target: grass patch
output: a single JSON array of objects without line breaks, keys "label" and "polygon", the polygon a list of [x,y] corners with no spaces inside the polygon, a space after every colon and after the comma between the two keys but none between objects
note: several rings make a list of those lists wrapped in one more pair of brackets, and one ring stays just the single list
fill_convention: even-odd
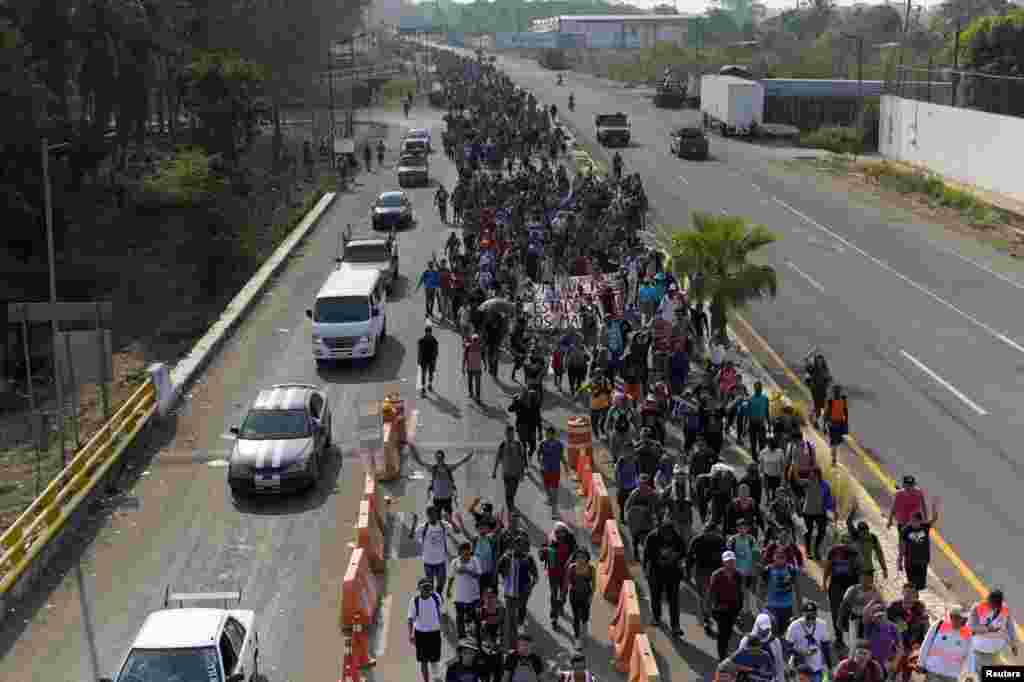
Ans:
[{"label": "grass patch", "polygon": [[948,208],[960,212],[969,223],[979,225],[1004,224],[1009,221],[1005,212],[981,201],[969,191],[948,185],[938,175],[915,170],[908,170],[886,161],[864,163],[863,174],[871,181],[883,188],[905,194],[915,194],[923,196],[930,206]]},{"label": "grass patch", "polygon": [[411,95],[415,95],[417,85],[415,79],[391,79],[384,83],[381,89],[381,94],[384,106],[391,108],[399,106],[404,99]]},{"label": "grass patch", "polygon": [[822,128],[802,134],[800,138],[801,145],[812,148],[824,149],[837,154],[859,154],[864,148],[864,135],[862,130],[852,127],[840,126],[822,127]]}]

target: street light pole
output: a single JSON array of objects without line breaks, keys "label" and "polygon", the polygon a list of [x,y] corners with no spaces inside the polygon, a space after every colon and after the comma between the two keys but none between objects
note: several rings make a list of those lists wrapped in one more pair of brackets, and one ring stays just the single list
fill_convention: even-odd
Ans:
[{"label": "street light pole", "polygon": [[50,182],[48,138],[44,136],[41,141],[41,161],[44,196],[44,211],[47,242],[49,277],[49,291],[52,317],[51,322],[52,331],[55,386],[57,398],[57,413],[60,426],[60,442],[62,466],[66,464],[64,435],[65,431],[65,400],[63,392],[63,374],[60,370],[61,365],[59,361],[59,328],[57,302],[55,252],[55,243],[53,231],[52,191]]},{"label": "street light pole", "polygon": [[857,120],[857,127],[863,131],[864,98],[863,95],[863,70],[864,48],[864,37],[843,32],[840,35],[844,38],[855,41],[857,49],[857,69],[858,91]]}]

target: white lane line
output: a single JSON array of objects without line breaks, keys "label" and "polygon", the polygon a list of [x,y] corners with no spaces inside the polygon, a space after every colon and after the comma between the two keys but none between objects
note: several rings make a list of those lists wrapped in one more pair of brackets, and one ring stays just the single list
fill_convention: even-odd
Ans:
[{"label": "white lane line", "polygon": [[820,292],[818,293],[825,294],[825,287],[805,272],[800,269],[796,264],[791,261],[787,260],[786,264],[809,283],[812,286]]},{"label": "white lane line", "polygon": [[855,251],[881,268],[891,273],[922,293],[966,319],[987,332],[992,336],[1020,353],[1024,354],[1024,347],[1001,332],[942,298],[927,288],[901,273],[891,266],[868,253],[836,233],[776,197],[772,197],[773,201],[815,227],[829,235],[849,248]]},{"label": "white lane line", "polygon": [[390,616],[393,597],[390,593],[382,598],[379,608],[381,615],[380,627],[376,628],[377,632],[375,634],[376,640],[374,648],[374,657],[378,659],[383,658],[387,648],[389,629],[391,619]]},{"label": "white lane line", "polygon": [[982,263],[958,253],[957,251],[941,245],[929,239],[925,239],[926,242],[943,252],[956,257],[963,261],[972,265],[1010,285],[1019,289],[1024,290],[1024,284],[1016,279],[994,270]]},{"label": "white lane line", "polygon": [[900,353],[920,370],[931,377],[935,381],[943,386],[957,397],[980,416],[984,416],[989,413],[973,401],[951,384],[906,351],[901,349]]},{"label": "white lane line", "polygon": [[679,181],[683,183],[684,184],[689,184],[688,180],[682,176],[678,176]]}]

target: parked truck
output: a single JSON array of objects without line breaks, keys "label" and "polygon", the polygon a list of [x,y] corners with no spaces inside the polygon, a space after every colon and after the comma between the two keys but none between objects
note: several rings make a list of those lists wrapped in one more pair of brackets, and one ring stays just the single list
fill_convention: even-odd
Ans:
[{"label": "parked truck", "polygon": [[707,124],[719,127],[723,136],[755,134],[758,126],[763,122],[764,100],[764,88],[759,82],[728,75],[706,75],[701,78],[701,110]]}]

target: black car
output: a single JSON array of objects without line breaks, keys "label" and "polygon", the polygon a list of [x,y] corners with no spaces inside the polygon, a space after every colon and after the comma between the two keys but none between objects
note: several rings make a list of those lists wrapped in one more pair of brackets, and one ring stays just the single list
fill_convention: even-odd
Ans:
[{"label": "black car", "polygon": [[403,191],[388,191],[380,194],[374,203],[370,210],[373,229],[378,230],[403,229],[412,227],[414,221],[411,201]]},{"label": "black car", "polygon": [[678,129],[671,134],[670,147],[671,153],[677,156],[704,160],[708,158],[709,148],[709,142],[707,136],[701,128],[696,126],[686,126]]}]

